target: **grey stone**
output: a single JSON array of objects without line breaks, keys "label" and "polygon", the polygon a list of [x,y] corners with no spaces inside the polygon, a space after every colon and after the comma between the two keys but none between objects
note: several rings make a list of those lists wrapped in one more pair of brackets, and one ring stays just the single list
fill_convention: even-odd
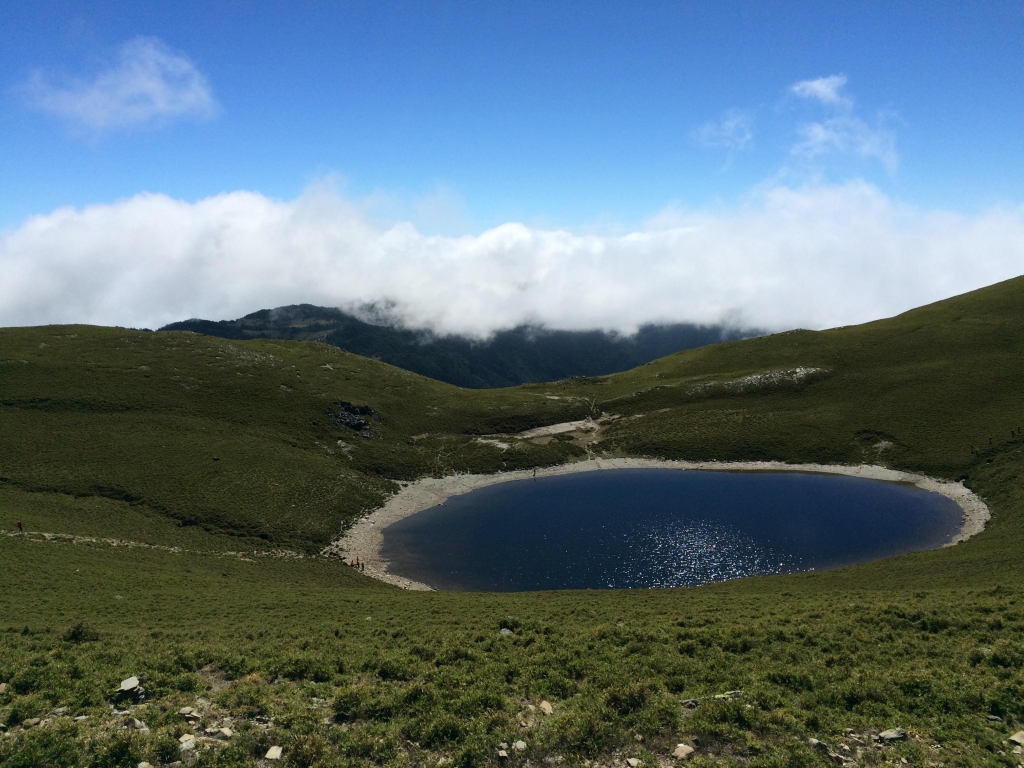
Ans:
[{"label": "grey stone", "polygon": [[894,728],[881,732],[879,735],[879,739],[886,742],[903,740],[906,739],[907,735],[904,729],[900,728]]},{"label": "grey stone", "polygon": [[63,716],[67,711],[67,707],[59,707],[53,710],[53,714],[56,716]]},{"label": "grey stone", "polygon": [[502,628],[499,633],[502,636],[510,636],[514,634],[513,631],[507,628]]},{"label": "grey stone", "polygon": [[1009,737],[1009,741],[1021,746],[1024,746],[1024,731],[1018,731]]},{"label": "grey stone", "polygon": [[506,759],[508,758],[508,754],[506,750],[502,749],[500,749],[497,754],[500,760],[501,759]]},{"label": "grey stone", "polygon": [[74,719],[75,722],[83,722],[89,719],[89,715],[79,715],[81,716],[76,716]]},{"label": "grey stone", "polygon": [[282,747],[274,745],[270,747],[265,755],[265,759],[270,760],[278,760],[282,758],[283,751]]},{"label": "grey stone", "polygon": [[518,751],[523,751],[527,749],[527,743],[521,740],[519,740],[513,743],[513,748]]},{"label": "grey stone", "polygon": [[137,676],[133,676],[121,681],[120,687],[120,691],[129,692],[134,690],[139,687],[140,682]]},{"label": "grey stone", "polygon": [[41,718],[30,718],[23,721],[22,724],[23,728],[30,728],[37,725],[41,722]]},{"label": "grey stone", "polygon": [[553,706],[547,701],[545,700],[540,703],[539,708],[545,715],[549,715],[553,714]]},{"label": "grey stone", "polygon": [[628,758],[626,761],[630,768],[638,768],[642,765],[642,761],[636,758]]},{"label": "grey stone", "polygon": [[690,758],[693,754],[695,750],[690,746],[680,742],[676,747],[672,754],[673,757],[680,760],[685,760]]}]

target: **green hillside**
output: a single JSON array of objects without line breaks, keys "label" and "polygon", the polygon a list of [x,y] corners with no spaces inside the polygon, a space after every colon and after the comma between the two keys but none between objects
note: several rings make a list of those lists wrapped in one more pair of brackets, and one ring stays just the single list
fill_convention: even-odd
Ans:
[{"label": "green hillside", "polygon": [[[690,764],[768,766],[891,763],[1004,766],[1024,762],[1007,740],[1024,719],[1024,435],[1024,277],[875,323],[823,332],[799,331],[685,351],[620,374],[495,390],[464,390],[323,344],[59,326],[0,330],[0,693],[0,764],[153,765],[185,759],[200,765],[251,765],[276,743],[289,765],[526,765],[545,761],[582,766],[667,765],[677,742],[696,747]],[[462,471],[490,472],[585,459],[587,450],[608,455],[884,464],[966,482],[989,502],[994,516],[986,531],[963,545],[825,573],[746,580],[689,590],[515,594],[406,593],[381,585],[314,553],[396,488],[395,481]],[[605,414],[597,445],[566,438],[540,443],[511,436],[527,428]],[[181,752],[177,737],[228,723],[234,735]],[[121,679],[144,673],[145,702],[130,706],[112,693]],[[205,713],[200,729],[176,713],[184,705]],[[909,737],[887,745],[873,736],[895,726]],[[512,445],[505,452],[476,438],[497,434]],[[125,726],[131,717],[146,722],[148,734]],[[550,717],[535,709],[543,699],[554,706]],[[737,689],[743,697],[713,698]]]}]

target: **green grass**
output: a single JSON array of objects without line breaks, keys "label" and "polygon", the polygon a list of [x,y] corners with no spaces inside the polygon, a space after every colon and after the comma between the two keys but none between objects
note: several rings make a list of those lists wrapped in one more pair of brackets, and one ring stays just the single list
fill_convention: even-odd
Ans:
[{"label": "green grass", "polygon": [[[52,532],[180,547],[180,551],[0,535],[0,718],[12,731],[0,740],[0,764],[130,765],[178,760],[177,737],[189,729],[176,710],[206,698],[207,724],[231,716],[236,734],[226,745],[201,751],[199,765],[251,765],[275,742],[291,765],[436,765],[443,756],[459,766],[536,763],[559,756],[565,764],[617,765],[633,755],[652,768],[681,740],[696,740],[696,765],[831,765],[806,739],[865,749],[857,764],[1017,765],[1006,739],[1024,718],[1024,437],[1024,280],[1019,279],[877,323],[819,333],[795,332],[689,351],[613,376],[486,391],[463,390],[322,345],[269,341],[231,342],[189,334],[60,327],[0,330],[0,528]],[[968,482],[994,510],[989,529],[964,545],[823,573],[746,580],[689,590],[510,594],[406,593],[377,584],[335,561],[223,554],[285,549],[310,555],[387,495],[401,478],[552,464],[582,458],[575,443],[519,441],[504,453],[473,438],[602,413],[618,414],[596,450],[615,455],[886,464]],[[151,728],[145,737],[125,730],[110,708],[118,681],[142,672],[149,698],[131,711]],[[342,400],[371,406],[383,416],[367,441],[328,415]],[[735,387],[744,376],[801,367],[823,369],[803,381]],[[22,730],[16,724],[57,708],[91,716],[84,724],[53,716],[45,726]],[[896,725],[912,738],[889,748],[872,746],[871,734]],[[521,738],[529,747],[501,762],[496,750]],[[528,710],[543,699],[555,704],[550,718]],[[704,699],[735,688],[745,692],[739,700]]]}]

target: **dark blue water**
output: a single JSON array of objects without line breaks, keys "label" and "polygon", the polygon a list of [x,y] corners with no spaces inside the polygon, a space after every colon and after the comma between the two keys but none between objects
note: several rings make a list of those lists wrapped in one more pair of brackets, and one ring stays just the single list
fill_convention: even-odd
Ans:
[{"label": "dark blue water", "polygon": [[942,546],[959,531],[963,513],[951,499],[910,486],[841,476],[789,473],[748,473],[639,469],[598,471],[496,484],[463,495],[386,527],[382,553],[390,571],[440,589],[488,591],[691,586],[741,577],[826,569]]}]

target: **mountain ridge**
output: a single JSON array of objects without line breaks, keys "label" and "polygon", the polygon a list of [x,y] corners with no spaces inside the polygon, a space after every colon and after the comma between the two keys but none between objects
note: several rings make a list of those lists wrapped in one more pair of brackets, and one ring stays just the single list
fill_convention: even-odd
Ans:
[{"label": "mountain ridge", "polygon": [[673,353],[710,344],[763,335],[761,330],[687,324],[645,324],[632,336],[598,330],[570,331],[523,325],[497,332],[483,341],[460,335],[440,335],[427,330],[408,329],[395,324],[372,323],[339,309],[303,304],[260,310],[235,320],[213,321],[196,318],[167,324],[158,331],[187,330],[211,336],[238,340],[262,338],[319,341],[365,357],[371,357],[427,377],[466,388],[483,389],[559,380],[580,376],[598,376],[621,372]]}]

